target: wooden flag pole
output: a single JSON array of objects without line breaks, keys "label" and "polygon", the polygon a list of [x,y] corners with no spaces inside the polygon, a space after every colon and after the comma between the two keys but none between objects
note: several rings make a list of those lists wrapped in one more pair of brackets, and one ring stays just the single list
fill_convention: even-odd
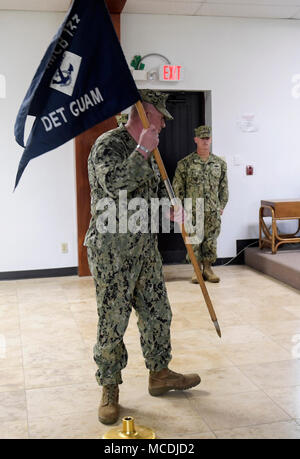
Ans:
[{"label": "wooden flag pole", "polygon": [[[219,337],[221,337],[221,332],[216,315],[205,284],[198,262],[193,250],[192,245],[187,242],[188,235],[185,229],[184,222],[181,226],[181,231],[184,242],[189,256],[193,266],[200,286],[212,321],[213,321],[215,328]],[[160,173],[165,185],[171,201],[173,203],[175,198],[176,198],[168,176],[158,148],[155,149],[153,153],[156,161],[159,168]],[[136,107],[140,118],[145,129],[149,128],[150,125],[148,120],[143,106],[141,101],[136,102]]]}]

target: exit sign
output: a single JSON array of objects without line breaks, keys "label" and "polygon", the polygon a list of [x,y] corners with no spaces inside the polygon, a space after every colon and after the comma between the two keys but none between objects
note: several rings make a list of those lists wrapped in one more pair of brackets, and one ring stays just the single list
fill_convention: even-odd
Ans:
[{"label": "exit sign", "polygon": [[182,81],[183,77],[183,70],[182,66],[178,65],[165,65],[160,67],[160,80],[163,81]]}]

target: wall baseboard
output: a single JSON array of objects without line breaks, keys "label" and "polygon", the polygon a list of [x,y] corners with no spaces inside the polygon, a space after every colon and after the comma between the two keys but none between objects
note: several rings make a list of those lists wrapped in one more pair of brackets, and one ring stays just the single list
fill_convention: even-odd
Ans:
[{"label": "wall baseboard", "polygon": [[[43,278],[58,277],[78,275],[78,267],[68,267],[66,268],[61,268],[37,270],[18,271],[6,272],[0,272],[0,280],[15,280],[37,278]],[[163,252],[163,261],[165,265],[174,264],[185,264],[185,258],[186,252],[179,250],[177,251],[167,251]],[[241,265],[245,264],[244,257],[244,252],[235,257],[218,258],[214,265],[215,266],[220,266],[225,264],[232,260],[231,265]],[[243,240],[237,240],[236,243],[237,253],[246,248],[249,244],[253,244],[252,247],[258,246],[258,239],[247,239]]]},{"label": "wall baseboard", "polygon": [[233,260],[235,259],[232,260],[233,257],[226,257],[224,258],[217,258],[216,263],[215,261],[214,266],[221,266],[227,263],[231,260],[233,261],[229,264],[231,265],[240,264],[235,262],[237,261]]},{"label": "wall baseboard", "polygon": [[0,281],[7,280],[18,280],[22,279],[43,278],[58,277],[78,275],[78,267],[67,267],[65,268],[46,269],[38,270],[15,271],[9,272],[0,272]]},{"label": "wall baseboard", "polygon": [[[239,253],[249,245],[251,244],[252,247],[258,247],[258,239],[246,239],[244,240],[236,240],[236,254],[240,254],[232,257],[218,258],[214,264],[214,266],[220,266],[230,262],[230,265],[244,265],[245,263],[244,256],[244,252]],[[172,264],[185,264],[186,250],[177,250],[175,251],[161,251],[162,256],[163,260],[163,263],[167,265]]]}]

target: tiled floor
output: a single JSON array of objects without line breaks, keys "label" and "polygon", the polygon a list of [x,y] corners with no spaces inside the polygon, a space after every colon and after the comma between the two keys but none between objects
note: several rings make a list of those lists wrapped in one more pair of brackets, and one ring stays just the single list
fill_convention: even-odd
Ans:
[{"label": "tiled floor", "polygon": [[[222,331],[222,340],[218,337],[208,315],[199,286],[189,283],[191,267],[185,265],[165,267],[165,273],[169,295],[173,311],[172,335],[173,357],[170,367],[176,371],[198,371],[203,381],[197,388],[181,393],[172,392],[163,397],[151,397],[147,392],[147,374],[141,353],[135,313],[131,318],[125,338],[129,354],[128,366],[124,372],[120,395],[121,416],[132,415],[136,423],[154,428],[159,438],[300,438],[300,295],[298,291],[244,266],[217,267],[216,271],[221,277],[221,283],[207,285]],[[97,409],[101,392],[94,379],[95,367],[92,358],[92,349],[95,338],[97,320],[93,282],[91,278],[65,277],[4,282],[0,282],[0,438],[100,438],[109,429],[97,421]]]}]

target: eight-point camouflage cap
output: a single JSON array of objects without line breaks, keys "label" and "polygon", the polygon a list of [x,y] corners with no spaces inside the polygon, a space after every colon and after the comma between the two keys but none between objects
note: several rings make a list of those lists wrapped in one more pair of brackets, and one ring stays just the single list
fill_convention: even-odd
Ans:
[{"label": "eight-point camouflage cap", "polygon": [[128,114],[126,113],[122,113],[120,114],[115,116],[116,120],[117,120],[118,126],[121,126],[126,124],[128,120]]},{"label": "eight-point camouflage cap", "polygon": [[160,112],[164,115],[166,119],[171,120],[175,119],[171,115],[166,108],[166,103],[168,96],[168,94],[162,93],[162,92],[149,89],[141,89],[143,90],[139,90],[139,91],[142,101],[150,103]]},{"label": "eight-point camouflage cap", "polygon": [[195,137],[202,138],[206,138],[211,137],[211,127],[209,126],[204,125],[197,127],[194,132],[195,132]]}]

